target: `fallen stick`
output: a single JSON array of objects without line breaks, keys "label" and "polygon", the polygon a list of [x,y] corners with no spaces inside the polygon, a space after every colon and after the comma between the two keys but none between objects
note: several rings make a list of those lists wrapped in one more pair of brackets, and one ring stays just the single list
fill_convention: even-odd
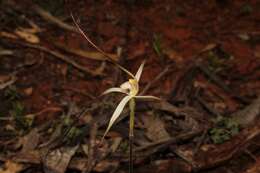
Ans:
[{"label": "fallen stick", "polygon": [[[59,43],[55,41],[50,40],[51,43],[58,48],[66,52],[77,55],[78,56],[89,59],[98,61],[102,61],[107,60],[105,56],[99,52],[95,51],[86,51],[81,49],[73,48],[61,43]],[[114,59],[114,61],[118,61],[118,56],[115,54],[108,54],[110,57]]]},{"label": "fallen stick", "polygon": [[81,71],[91,75],[94,76],[102,76],[102,74],[98,71],[94,71],[90,70],[83,66],[79,64],[73,60],[58,52],[54,51],[42,46],[29,44],[27,43],[21,43],[23,44],[19,44],[25,47],[27,47],[40,50],[54,56],[55,57],[67,63],[72,65],[74,67]]},{"label": "fallen stick", "polygon": [[41,8],[37,5],[34,4],[32,7],[35,12],[39,15],[45,20],[56,25],[57,26],[63,29],[74,32],[79,33],[77,29],[77,28],[66,23],[65,23],[48,12]]},{"label": "fallen stick", "polygon": [[157,82],[164,76],[168,73],[171,66],[166,66],[166,68],[160,73],[150,82],[146,85],[140,94],[140,95],[144,95],[150,88],[153,84]]}]

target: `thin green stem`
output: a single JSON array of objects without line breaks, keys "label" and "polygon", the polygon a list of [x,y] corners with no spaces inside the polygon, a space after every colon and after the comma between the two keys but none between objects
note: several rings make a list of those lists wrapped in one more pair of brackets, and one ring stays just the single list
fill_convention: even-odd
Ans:
[{"label": "thin green stem", "polygon": [[129,155],[130,162],[129,163],[129,173],[133,173],[133,146],[134,130],[134,126],[135,110],[135,100],[136,99],[132,98],[129,103],[130,113],[129,131],[129,144],[130,148]]}]

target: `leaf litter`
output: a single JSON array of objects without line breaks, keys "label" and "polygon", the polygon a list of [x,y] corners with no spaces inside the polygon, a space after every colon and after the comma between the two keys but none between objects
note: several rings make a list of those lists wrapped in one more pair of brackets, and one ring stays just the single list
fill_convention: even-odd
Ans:
[{"label": "leaf litter", "polygon": [[[95,1],[77,1],[69,0],[62,8],[71,10],[80,19],[79,23],[94,42],[105,50],[130,71],[136,70],[143,60],[146,60],[146,67],[139,85],[145,88],[142,94],[149,93],[164,99],[157,103],[137,102],[137,114],[134,162],[137,172],[169,172],[173,170],[185,172],[201,171],[211,168],[210,172],[222,172],[257,173],[259,154],[259,98],[260,88],[258,84],[259,78],[259,60],[257,22],[258,18],[257,9],[259,5],[256,0],[251,0],[246,3],[242,1],[207,1],[199,3],[194,1],[128,1],[103,2]],[[125,108],[101,145],[100,141],[113,111],[121,97],[116,95],[98,97],[105,89],[123,82],[126,76],[104,61],[104,55],[96,50],[92,50],[88,44],[78,33],[70,17],[70,12],[66,12],[61,16],[56,16],[50,9],[57,8],[55,3],[42,4],[36,1],[30,2],[22,1],[18,3],[11,1],[0,2],[0,17],[5,24],[1,28],[0,50],[8,50],[0,53],[0,132],[0,173],[33,172],[36,167],[39,172],[124,172],[129,172],[126,168],[129,157],[127,140],[128,114],[129,110]],[[15,104],[24,106],[22,112],[15,108]],[[116,52],[120,46],[121,54]],[[28,58],[34,60],[28,64]],[[17,128],[18,123],[24,125]]]}]

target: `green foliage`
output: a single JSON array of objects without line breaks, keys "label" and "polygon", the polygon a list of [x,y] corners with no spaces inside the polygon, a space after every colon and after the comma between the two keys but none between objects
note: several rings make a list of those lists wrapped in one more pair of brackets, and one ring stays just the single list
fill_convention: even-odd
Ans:
[{"label": "green foliage", "polygon": [[69,129],[69,130],[67,134],[66,139],[69,143],[75,143],[77,141],[78,137],[80,137],[82,134],[82,130],[80,128],[73,126]]},{"label": "green foliage", "polygon": [[245,3],[240,9],[240,13],[243,15],[248,15],[253,12],[253,9],[251,5],[247,3]]},{"label": "green foliage", "polygon": [[153,48],[157,54],[158,56],[162,56],[162,53],[161,40],[160,36],[156,34],[154,34],[153,39]]},{"label": "green foliage", "polygon": [[17,93],[17,88],[13,85],[9,86],[4,92],[4,96],[10,101],[14,101],[20,98],[20,96],[18,92]]},{"label": "green foliage", "polygon": [[33,121],[31,118],[26,118],[24,115],[24,108],[23,104],[17,101],[16,101],[12,103],[12,107],[10,111],[9,112],[13,119],[14,119],[15,123],[17,129],[27,130],[32,125]]},{"label": "green foliage", "polygon": [[73,144],[77,143],[78,140],[81,135],[82,137],[83,130],[78,127],[74,125],[74,121],[73,120],[70,116],[65,116],[67,117],[62,117],[62,129],[64,130],[62,130],[65,135],[64,142],[66,142],[68,144]]},{"label": "green foliage", "polygon": [[231,59],[231,56],[223,50],[220,48],[215,49],[217,50],[209,51],[209,52],[207,56],[208,63],[209,65],[209,69],[214,72],[217,72],[222,70],[222,69],[227,67],[227,63],[226,65],[227,60]]},{"label": "green foliage", "polygon": [[129,146],[128,141],[123,140],[123,142],[121,142],[119,148],[121,152],[126,153],[127,153]]},{"label": "green foliage", "polygon": [[217,118],[215,122],[215,127],[209,130],[209,134],[210,138],[215,144],[219,144],[223,143],[228,140],[233,136],[239,133],[239,124],[231,118],[221,117],[221,116]]}]

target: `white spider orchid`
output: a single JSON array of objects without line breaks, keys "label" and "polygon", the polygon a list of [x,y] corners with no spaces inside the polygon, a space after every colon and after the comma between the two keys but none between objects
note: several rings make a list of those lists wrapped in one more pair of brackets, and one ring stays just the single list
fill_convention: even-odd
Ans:
[{"label": "white spider orchid", "polygon": [[155,99],[159,100],[160,98],[153,96],[140,96],[138,95],[139,89],[139,82],[143,69],[145,62],[145,60],[140,66],[135,76],[130,72],[125,69],[124,70],[128,75],[132,77],[132,78],[120,85],[120,87],[115,87],[107,89],[104,93],[103,91],[103,95],[106,94],[113,92],[118,92],[126,94],[126,95],[120,102],[114,112],[111,118],[108,126],[104,134],[103,138],[104,138],[118,117],[119,117],[123,110],[125,106],[132,98],[141,99]]},{"label": "white spider orchid", "polygon": [[75,19],[71,13],[71,16],[78,30],[91,45],[102,54],[103,54],[105,58],[118,67],[123,71],[128,74],[131,78],[126,82],[122,84],[121,84],[119,88],[110,88],[104,92],[103,91],[103,95],[106,94],[113,92],[118,92],[126,94],[126,96],[121,100],[113,114],[111,118],[108,126],[103,136],[102,141],[116,120],[120,115],[124,108],[126,104],[130,101],[129,105],[130,111],[130,118],[129,141],[132,141],[134,124],[134,120],[135,98],[138,99],[155,99],[160,100],[160,98],[153,96],[140,96],[138,95],[139,89],[139,80],[141,76],[145,62],[142,63],[139,68],[136,74],[137,75],[134,75],[115,61],[106,53],[92,42],[89,38],[80,27],[77,23]]}]

